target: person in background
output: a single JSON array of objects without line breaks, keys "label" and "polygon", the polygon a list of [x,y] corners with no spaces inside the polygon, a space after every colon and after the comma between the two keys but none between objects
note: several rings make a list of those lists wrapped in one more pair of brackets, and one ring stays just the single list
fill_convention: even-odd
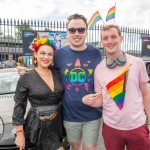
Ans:
[{"label": "person in background", "polygon": [[[24,75],[19,78],[17,86],[14,99],[15,103],[13,115],[13,123],[16,127],[16,138],[15,142],[17,146],[21,150],[25,148],[25,138],[30,139],[31,143],[35,144],[35,150],[64,150],[63,146],[63,134],[62,119],[62,115],[60,111],[60,104],[62,97],[63,91],[63,87],[60,76],[57,70],[53,69],[52,65],[56,48],[55,44],[47,38],[40,38],[35,42],[33,46],[34,52],[33,60],[34,64],[34,69],[33,69]],[[27,101],[31,102],[30,103],[31,107],[27,114],[27,118],[24,118],[26,110]]]},{"label": "person in background", "polygon": [[4,68],[13,68],[17,67],[17,63],[14,59],[13,61],[13,55],[12,54],[8,54],[8,60],[4,62]]},{"label": "person in background", "polygon": [[[78,14],[74,14],[68,17],[67,29],[68,46],[61,47],[55,54],[54,67],[60,71],[60,73],[64,88],[64,94],[62,100],[63,109],[63,114],[64,126],[66,130],[67,138],[71,145],[71,150],[80,150],[84,147],[84,150],[97,150],[98,148],[99,133],[101,121],[102,109],[100,108],[94,108],[97,104],[96,99],[101,99],[101,94],[94,92],[94,70],[99,62],[101,61],[102,56],[100,50],[90,45],[84,44],[88,33],[87,32],[88,25],[87,24],[87,19],[82,15]],[[83,97],[88,100],[92,101],[92,107],[84,104],[82,100]],[[20,75],[26,74],[26,68],[18,67],[18,71]]]},{"label": "person in background", "polygon": [[23,56],[19,56],[18,59],[17,66],[21,66],[25,67],[27,65],[25,65]]},{"label": "person in background", "polygon": [[[101,93],[103,97],[98,106],[103,106],[103,123],[102,133],[104,140],[105,145],[107,150],[125,150],[125,146],[127,150],[150,150],[150,90],[148,89],[148,85],[149,77],[148,77],[145,65],[142,59],[125,53],[121,49],[121,43],[123,39],[120,29],[117,25],[107,25],[102,27],[101,34],[101,40],[103,47],[106,52],[106,58],[96,67],[94,77],[95,92]],[[84,102],[89,105],[88,101]]]}]

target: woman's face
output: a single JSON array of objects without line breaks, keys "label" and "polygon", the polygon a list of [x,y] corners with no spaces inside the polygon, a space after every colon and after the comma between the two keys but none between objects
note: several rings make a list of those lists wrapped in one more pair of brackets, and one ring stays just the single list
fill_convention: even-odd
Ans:
[{"label": "woman's face", "polygon": [[37,58],[38,66],[38,67],[47,68],[53,63],[54,51],[52,47],[48,45],[41,45],[37,51],[37,53],[35,53],[35,58]]}]

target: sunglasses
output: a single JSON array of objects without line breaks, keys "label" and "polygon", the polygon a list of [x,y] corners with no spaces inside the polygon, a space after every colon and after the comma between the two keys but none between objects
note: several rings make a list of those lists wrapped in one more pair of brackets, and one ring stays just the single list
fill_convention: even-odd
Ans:
[{"label": "sunglasses", "polygon": [[87,29],[85,28],[81,28],[83,27],[79,28],[68,28],[69,33],[71,34],[75,34],[76,32],[77,30],[79,34],[84,34]]}]

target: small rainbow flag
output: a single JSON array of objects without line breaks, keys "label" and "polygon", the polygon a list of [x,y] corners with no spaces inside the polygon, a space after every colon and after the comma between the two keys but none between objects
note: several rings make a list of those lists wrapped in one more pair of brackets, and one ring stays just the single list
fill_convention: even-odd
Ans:
[{"label": "small rainbow flag", "polygon": [[115,18],[115,6],[114,6],[110,8],[107,14],[106,18],[106,22],[114,18]]},{"label": "small rainbow flag", "polygon": [[88,23],[88,27],[91,28],[93,28],[97,21],[102,20],[102,19],[99,12],[98,13],[98,9],[92,16]]},{"label": "small rainbow flag", "polygon": [[107,84],[106,87],[110,96],[114,101],[119,108],[121,110],[123,107],[125,97],[125,93],[127,80],[129,68],[131,65],[131,64],[127,66],[122,72],[118,74],[116,78]]}]

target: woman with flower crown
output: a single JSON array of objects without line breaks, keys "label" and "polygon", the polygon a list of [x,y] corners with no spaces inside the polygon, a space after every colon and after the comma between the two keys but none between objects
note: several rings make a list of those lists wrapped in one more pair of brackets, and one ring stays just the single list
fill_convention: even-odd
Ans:
[{"label": "woman with flower crown", "polygon": [[[52,41],[45,37],[46,38],[41,38],[36,41],[33,45],[34,52],[33,59],[34,65],[34,69],[19,78],[17,86],[14,99],[15,103],[13,115],[13,123],[16,127],[16,138],[15,142],[17,146],[21,150],[25,148],[25,139],[28,138],[35,146],[35,150],[63,150],[62,141],[63,137],[62,122],[62,117],[60,111],[60,104],[63,92],[63,87],[58,71],[54,70],[52,66],[54,55],[56,48],[55,44]],[[27,101],[29,101],[31,106],[27,114],[26,119],[24,119],[25,113],[26,111]]]}]

